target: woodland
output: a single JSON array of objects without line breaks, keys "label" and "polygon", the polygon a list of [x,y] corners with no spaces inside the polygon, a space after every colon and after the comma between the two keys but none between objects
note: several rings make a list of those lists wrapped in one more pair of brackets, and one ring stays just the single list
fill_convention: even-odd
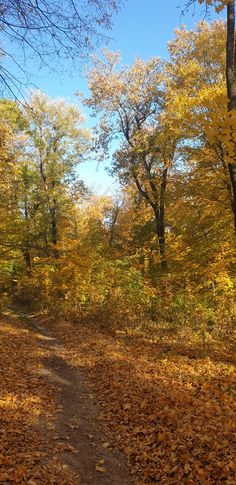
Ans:
[{"label": "woodland", "polygon": [[[130,66],[122,64],[122,53],[105,49],[93,56],[86,73],[90,95],[77,94],[78,104],[51,97],[38,89],[29,89],[25,98],[21,98],[22,86],[2,65],[0,75],[3,88],[0,104],[0,337],[1,344],[0,361],[0,484],[114,485],[177,484],[236,484],[235,440],[235,404],[236,390],[235,367],[236,305],[236,79],[235,1],[198,0],[206,9],[227,10],[227,21],[199,22],[194,29],[177,28],[168,44],[168,59],[153,57],[145,61],[137,57]],[[83,32],[83,19],[74,12],[67,25],[64,16],[52,19],[49,2],[4,2],[0,4],[2,30],[24,47],[25,38],[41,61],[55,55],[48,47],[50,38],[59,57],[67,55],[69,49],[74,62],[79,41],[79,63],[94,49],[93,21],[107,29],[119,2],[92,1],[89,23]],[[47,377],[52,368],[62,376],[67,372],[73,382],[72,372],[80,372],[85,383],[84,398],[99,408],[95,419],[87,403],[89,419],[98,423],[102,437],[96,441],[96,432],[87,430],[78,410],[69,411],[73,401],[81,397],[66,397],[62,381]],[[110,172],[119,182],[119,189],[115,195],[98,195],[90,190],[80,176],[80,166],[91,157],[101,163],[110,158]],[[120,469],[127,470],[127,476],[122,476],[109,461],[117,450],[122,454]],[[96,121],[96,129],[85,128],[83,105]],[[85,453],[90,476],[83,462],[83,446],[97,451],[97,455]],[[32,24],[38,21],[38,43],[34,43]],[[42,27],[45,11],[51,23],[46,26],[48,39]],[[17,19],[25,25],[20,39]],[[1,50],[3,60],[7,53]]]}]

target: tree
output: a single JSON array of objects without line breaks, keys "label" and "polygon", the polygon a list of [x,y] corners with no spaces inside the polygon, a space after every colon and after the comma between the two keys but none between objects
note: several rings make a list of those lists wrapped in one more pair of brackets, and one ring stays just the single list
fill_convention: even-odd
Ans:
[{"label": "tree", "polygon": [[235,24],[235,0],[229,0],[227,3],[227,30],[226,53],[226,73],[227,85],[228,105],[228,109],[233,122],[230,126],[232,153],[231,158],[228,165],[233,195],[232,200],[232,205],[234,216],[235,232],[236,230],[236,151],[235,144],[236,138],[235,134],[236,108],[236,47]]},{"label": "tree", "polygon": [[160,256],[160,262],[163,269],[167,267],[165,241],[165,201],[168,171],[174,160],[178,135],[168,119],[168,115],[165,111],[165,104],[163,64],[157,57],[145,62],[138,58],[130,68],[123,67],[117,71],[117,64],[119,60],[119,55],[104,51],[105,61],[99,60],[95,61],[95,66],[89,74],[89,85],[91,92],[91,97],[84,102],[92,108],[94,113],[101,114],[98,145],[107,148],[113,140],[119,141],[120,145],[113,157],[113,173],[117,175],[124,184],[128,184],[132,180],[140,194],[151,208],[154,216]]},{"label": "tree", "polygon": [[6,280],[5,284],[7,287],[7,282],[8,278],[14,276],[16,266],[20,266],[21,255],[25,253],[25,239],[20,219],[18,200],[20,178],[19,173],[18,158],[25,139],[24,134],[28,127],[27,119],[14,101],[4,99],[0,101],[0,131],[1,135],[0,152],[0,214],[1,223],[0,230],[0,262],[2,278]]},{"label": "tree", "polygon": [[[227,140],[227,164],[230,180],[232,197],[231,202],[234,220],[235,231],[236,233],[236,151],[235,147],[236,141],[236,115],[235,111],[236,107],[236,47],[235,24],[235,0],[198,0],[198,3],[202,4],[205,3],[206,7],[213,6],[218,13],[226,7],[227,9],[227,35],[225,45],[226,62],[225,65],[226,79],[227,99],[226,103],[229,114],[226,124],[226,128],[228,132],[224,134]],[[186,4],[188,6],[194,3],[196,0],[192,0]]]},{"label": "tree", "polygon": [[[0,155],[1,159],[1,177],[0,188],[1,202],[0,207],[1,221],[0,244],[0,259],[1,271],[11,274],[11,268],[17,268],[24,273],[26,268],[28,276],[34,271],[34,260],[38,258],[49,258],[53,265],[54,258],[59,256],[67,247],[67,240],[76,240],[76,208],[86,192],[84,185],[79,179],[77,173],[77,166],[82,161],[89,142],[89,132],[81,127],[83,119],[80,111],[77,106],[69,104],[62,100],[53,100],[38,91],[32,92],[24,111],[20,110],[16,102],[5,100],[0,101],[1,121],[0,125],[1,137]],[[10,269],[6,272],[3,268]]]},{"label": "tree", "polygon": [[224,22],[216,22],[211,25],[201,22],[196,31],[177,30],[175,38],[169,45],[171,60],[169,67],[169,90],[175,92],[175,96],[170,99],[170,107],[174,119],[188,129],[187,144],[192,155],[191,147],[195,146],[197,150],[207,147],[212,153],[211,157],[214,161],[216,155],[218,159],[218,164],[209,165],[209,170],[214,171],[216,178],[221,175],[228,193],[228,200],[233,210],[234,218],[234,192],[230,173],[233,168],[232,159],[232,120],[227,108],[227,98],[225,64],[225,51],[226,31]]},{"label": "tree", "polygon": [[[59,235],[58,225],[65,215],[66,209],[71,199],[74,200],[83,189],[83,185],[77,179],[75,171],[78,165],[83,159],[84,153],[88,147],[89,131],[81,128],[82,116],[77,106],[67,103],[63,100],[53,100],[41,92],[36,91],[32,93],[28,101],[27,116],[29,124],[29,137],[26,152],[23,156],[23,179],[27,180],[28,164],[32,165],[35,179],[34,202],[41,219],[41,232],[44,238],[45,248],[47,252],[51,243],[55,255],[59,255],[57,247]],[[24,165],[24,156],[26,161]]]},{"label": "tree", "polygon": [[23,63],[32,57],[50,69],[61,60],[69,58],[72,62],[76,62],[80,59],[85,59],[95,43],[104,38],[104,29],[110,29],[112,20],[112,13],[118,9],[122,2],[118,0],[87,0],[83,2],[79,0],[68,0],[58,3],[53,0],[28,1],[2,0],[0,6],[0,31],[3,42],[0,50],[0,54],[3,58],[0,63],[0,83],[3,91],[7,91],[16,96],[20,90],[21,84],[12,71],[4,65],[4,56],[27,77]]}]

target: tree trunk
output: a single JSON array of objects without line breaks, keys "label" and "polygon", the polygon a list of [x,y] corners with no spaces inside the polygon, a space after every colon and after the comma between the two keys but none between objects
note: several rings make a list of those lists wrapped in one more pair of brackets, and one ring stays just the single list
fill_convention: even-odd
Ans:
[{"label": "tree trunk", "polygon": [[[236,57],[235,34],[235,0],[229,0],[227,4],[227,30],[226,53],[226,74],[227,86],[228,104],[228,108],[229,112],[236,109]],[[234,156],[234,160],[228,164],[229,173],[232,190],[232,207],[234,219],[235,230],[236,232],[236,149],[234,139],[234,127],[232,127],[232,141]]]},{"label": "tree trunk", "polygon": [[158,190],[156,184],[153,179],[150,172],[150,166],[146,162],[144,157],[144,166],[153,196],[153,201],[150,195],[142,186],[139,180],[137,175],[134,169],[132,174],[139,192],[146,200],[154,212],[156,228],[156,232],[158,241],[160,260],[161,269],[166,270],[168,266],[167,265],[166,255],[165,248],[165,196],[167,181],[168,166],[165,166],[161,175],[160,192],[160,196],[158,199]]},{"label": "tree trunk", "polygon": [[52,240],[54,256],[57,258],[58,258],[59,254],[57,248],[57,228],[56,211],[54,207],[52,207],[51,209],[50,207],[51,223],[51,240]]},{"label": "tree trunk", "polygon": [[23,255],[25,260],[27,271],[30,275],[31,271],[31,258],[30,254],[29,249],[27,246],[23,251]]},{"label": "tree trunk", "polygon": [[48,241],[47,236],[45,233],[44,235],[45,251],[46,257],[49,257],[50,255],[48,244]]},{"label": "tree trunk", "polygon": [[232,188],[232,207],[234,218],[235,232],[236,230],[236,163],[231,163],[228,165],[230,177]]},{"label": "tree trunk", "polygon": [[30,246],[28,237],[29,231],[29,220],[28,201],[28,196],[27,192],[28,186],[27,187],[27,182],[25,179],[24,183],[24,187],[25,191],[24,196],[24,212],[27,229],[27,233],[25,242],[25,246],[23,250],[23,254],[25,261],[28,274],[32,273],[31,272],[31,265]]},{"label": "tree trunk", "polygon": [[159,211],[155,211],[155,216],[156,230],[158,242],[160,258],[161,269],[166,271],[167,267],[167,264],[165,246],[165,231],[164,220],[161,221],[160,216],[160,211],[158,210]]},{"label": "tree trunk", "polygon": [[160,190],[160,204],[158,213],[158,217],[157,219],[157,214],[155,212],[157,234],[159,245],[160,258],[161,264],[162,269],[167,269],[167,265],[165,249],[165,194],[166,190],[167,178],[168,169],[169,168],[165,167],[162,173],[161,183]]},{"label": "tree trunk", "polygon": [[51,237],[53,245],[57,246],[57,226],[55,214],[55,209],[51,208],[53,209],[50,209],[51,217]]},{"label": "tree trunk", "polygon": [[117,219],[119,211],[119,207],[118,204],[115,208],[115,209],[112,221],[110,233],[109,242],[109,247],[111,247],[113,243],[114,236],[115,226]]}]

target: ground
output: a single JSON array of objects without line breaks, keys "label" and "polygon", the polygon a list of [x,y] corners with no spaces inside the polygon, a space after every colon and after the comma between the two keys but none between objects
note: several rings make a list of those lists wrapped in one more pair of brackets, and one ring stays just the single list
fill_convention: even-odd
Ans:
[{"label": "ground", "polygon": [[108,443],[103,427],[99,422],[99,409],[86,382],[86,377],[82,371],[69,365],[63,357],[63,346],[54,338],[49,336],[47,329],[39,325],[30,317],[23,321],[5,315],[0,323],[1,347],[1,385],[0,413],[1,418],[0,463],[0,483],[5,485],[14,483],[72,485],[110,485],[131,484],[124,455]]},{"label": "ground", "polygon": [[236,393],[234,359],[232,345],[209,349],[199,349],[197,345],[188,346],[174,338],[150,339],[129,335],[124,331],[112,331],[97,322],[89,323],[41,320],[33,315],[21,315],[20,319],[8,313],[2,316],[0,325],[2,378],[0,382],[1,390],[0,410],[2,421],[0,448],[0,483],[5,485],[13,483],[44,484],[116,485],[173,484],[224,484],[231,485],[236,484],[235,445],[235,399]]}]

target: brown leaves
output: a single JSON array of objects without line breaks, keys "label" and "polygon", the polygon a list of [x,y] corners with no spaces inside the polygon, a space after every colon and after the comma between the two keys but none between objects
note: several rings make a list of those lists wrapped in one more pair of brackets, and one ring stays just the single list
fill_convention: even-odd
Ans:
[{"label": "brown leaves", "polygon": [[54,427],[52,416],[55,406],[53,399],[53,386],[43,377],[39,373],[42,363],[42,357],[47,357],[47,352],[41,345],[36,333],[31,333],[20,321],[8,319],[0,322],[0,373],[0,419],[1,423],[0,434],[0,483],[36,485],[40,484],[51,485],[55,484],[68,485],[73,483],[67,471],[63,469],[58,461],[54,459],[55,447],[53,439]]},{"label": "brown leaves", "polygon": [[[155,483],[163,484],[200,485],[223,482],[232,485],[236,480],[236,467],[233,457],[233,446],[235,438],[235,399],[232,392],[235,380],[233,365],[223,363],[215,353],[211,358],[197,358],[196,352],[193,359],[184,354],[183,343],[179,353],[177,345],[169,340],[166,353],[165,343],[156,345],[129,340],[129,344],[123,337],[113,337],[94,328],[80,326],[71,328],[69,323],[60,326],[57,321],[56,331],[65,343],[67,359],[74,365],[89,367],[93,391],[99,400],[102,409],[101,420],[107,431],[110,443],[114,443],[126,453],[131,471],[134,476],[136,485]],[[231,358],[225,354],[224,360]],[[73,333],[73,340],[69,337]]]}]

